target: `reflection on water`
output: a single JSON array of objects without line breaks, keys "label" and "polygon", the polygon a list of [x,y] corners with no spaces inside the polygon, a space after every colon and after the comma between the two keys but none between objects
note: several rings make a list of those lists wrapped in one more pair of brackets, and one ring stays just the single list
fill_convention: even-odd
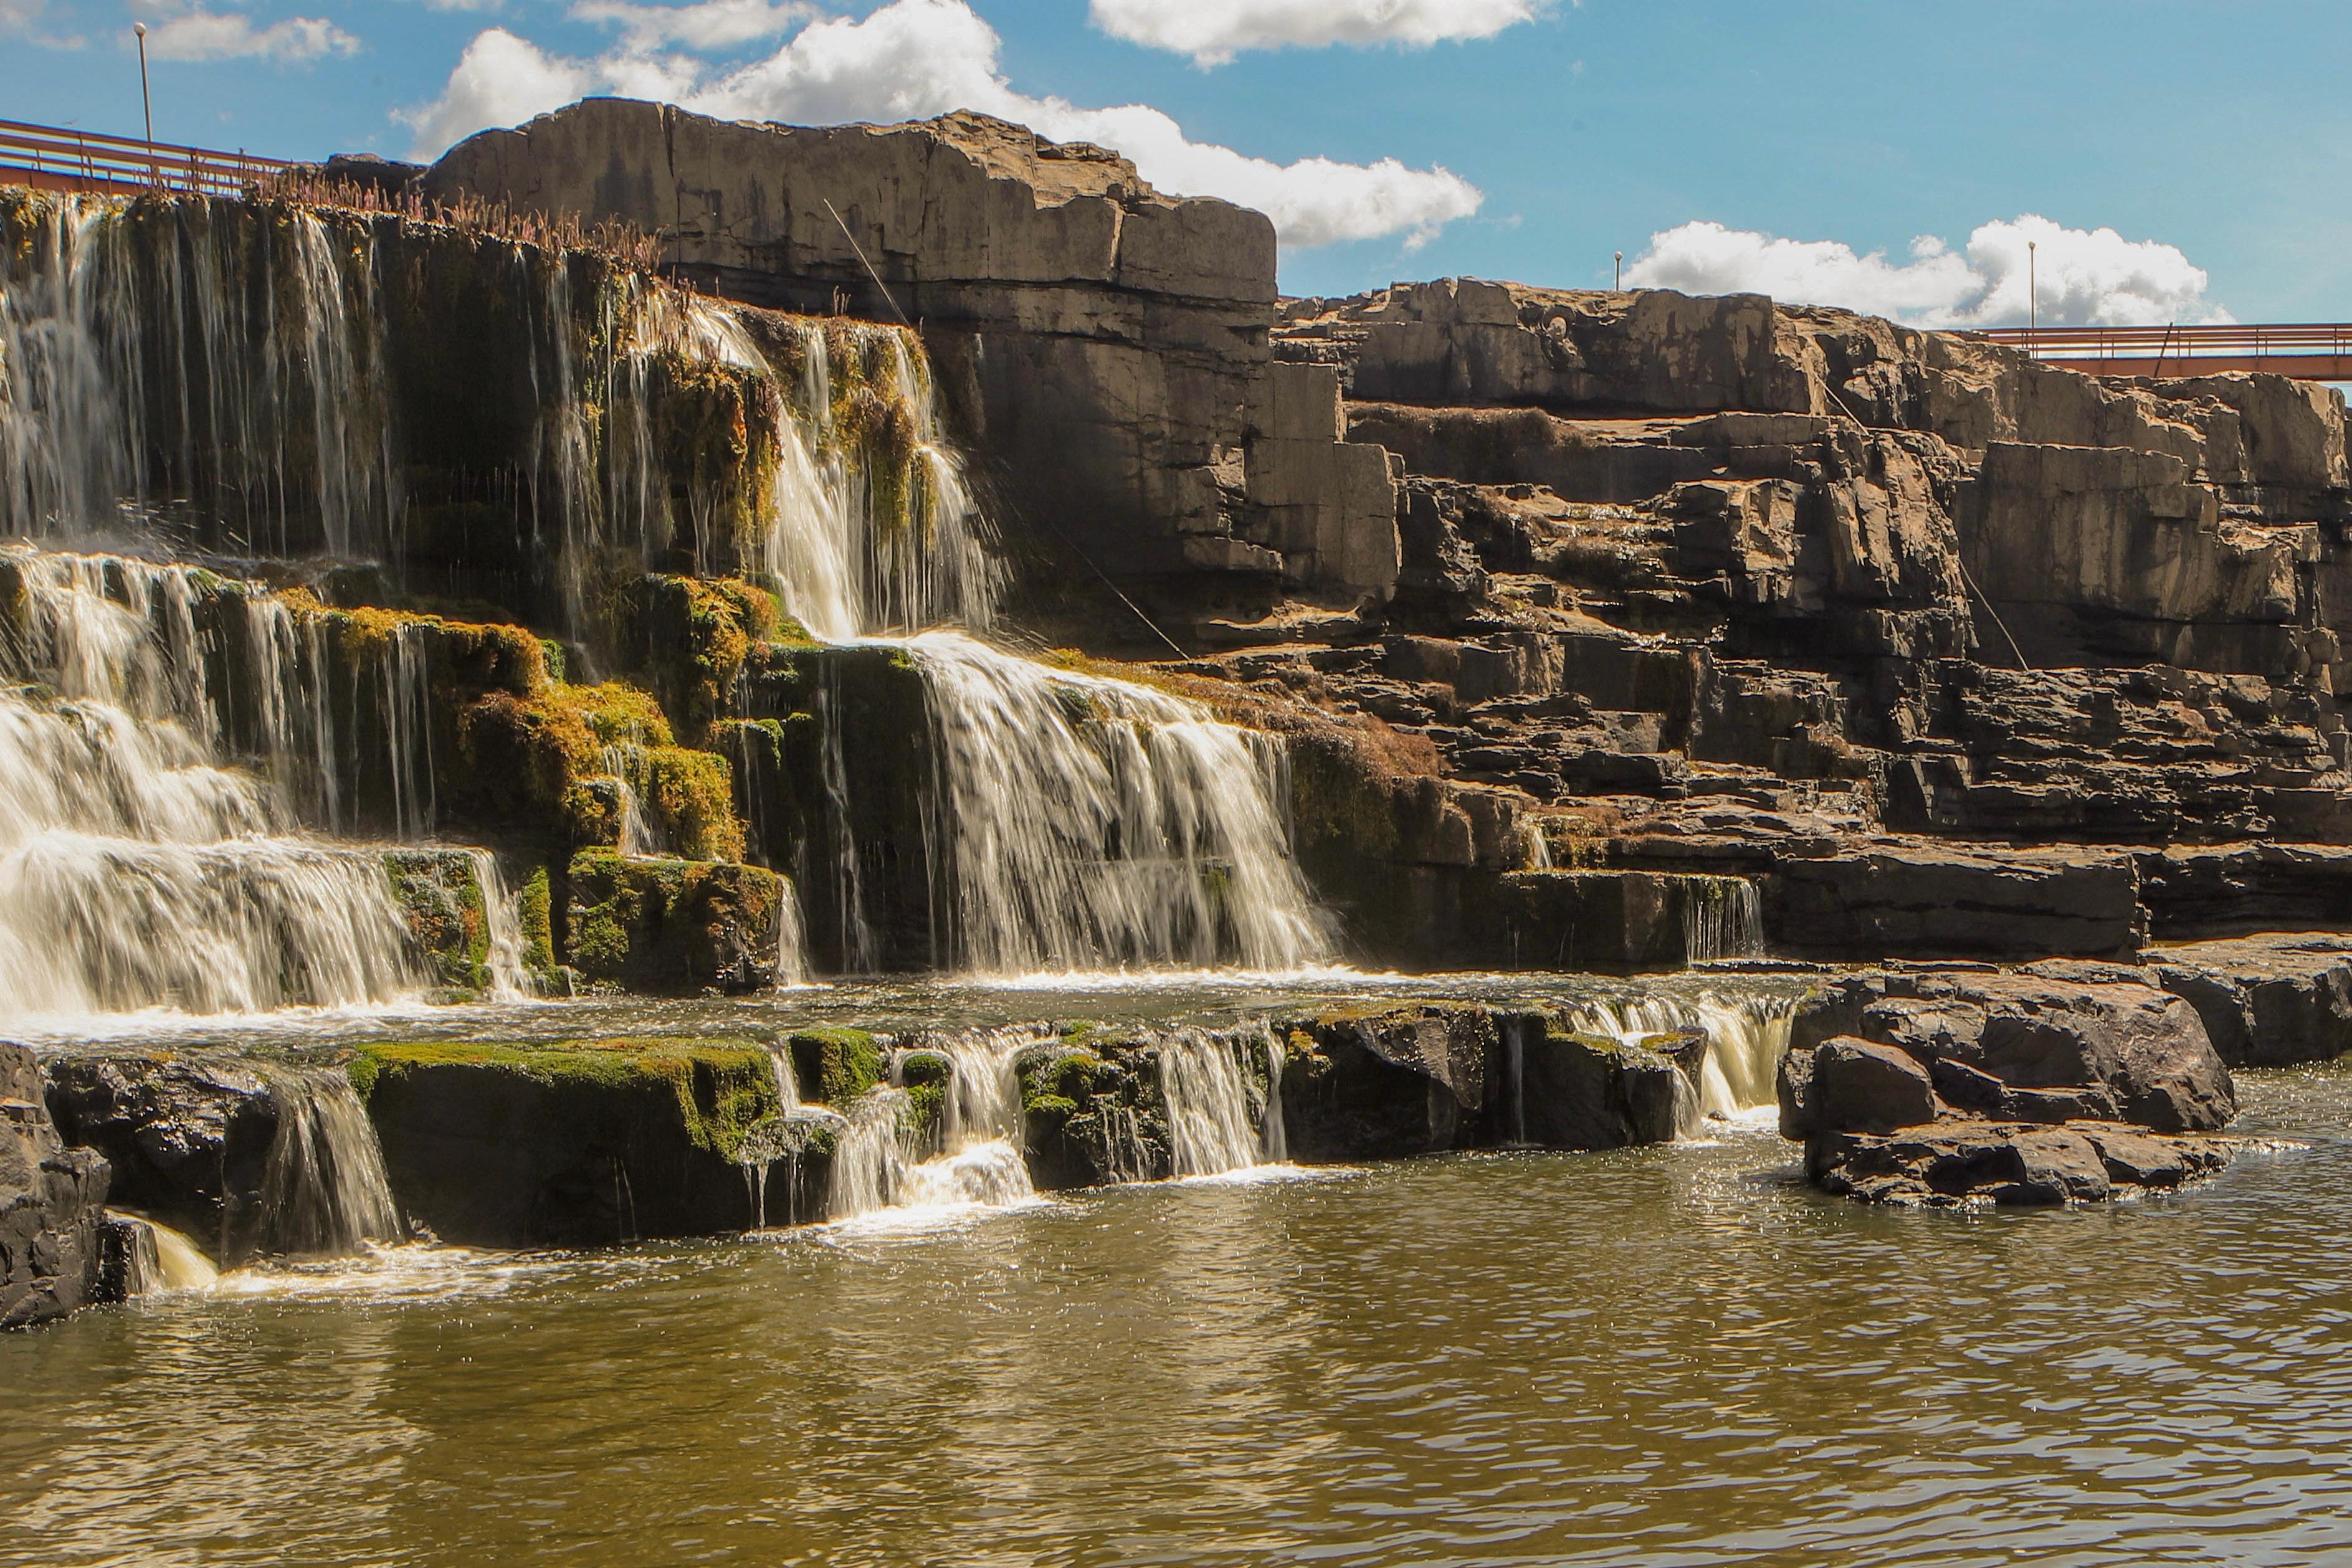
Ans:
[{"label": "reflection on water", "polygon": [[1328,1178],[1118,1188],[909,1233],[834,1229],[590,1257],[396,1254],[248,1294],[181,1295],[0,1339],[0,1500],[16,1551],[50,1563],[2307,1563],[2352,1549],[2352,1306],[2346,1305],[2352,1071],[2249,1075],[2250,1126],[2308,1139],[2307,1152],[2253,1157],[2193,1194],[2071,1213],[1873,1212],[1808,1193],[1769,1131],[1728,1126],[1706,1145],[1589,1155],[1488,1155],[1407,1162]]}]

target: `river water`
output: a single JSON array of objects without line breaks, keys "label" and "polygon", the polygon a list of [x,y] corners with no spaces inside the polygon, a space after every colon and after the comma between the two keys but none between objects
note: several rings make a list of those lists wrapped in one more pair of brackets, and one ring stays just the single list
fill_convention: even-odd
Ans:
[{"label": "river water", "polygon": [[2095,1210],[1973,1214],[1874,1212],[1809,1192],[1769,1130],[1729,1128],[1710,1142],[1591,1155],[1465,1155],[1345,1172],[1108,1189],[932,1228],[835,1229],[588,1256],[397,1252],[378,1262],[97,1311],[0,1342],[0,1560],[52,1563],[2310,1563],[2352,1553],[2351,1070],[2247,1075],[2245,1127],[2306,1140],[2308,1149],[2254,1155],[2196,1192]]}]

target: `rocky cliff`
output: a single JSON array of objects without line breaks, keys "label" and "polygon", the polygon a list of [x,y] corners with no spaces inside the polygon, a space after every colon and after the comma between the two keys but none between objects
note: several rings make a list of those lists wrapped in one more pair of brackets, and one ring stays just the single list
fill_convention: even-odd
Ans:
[{"label": "rocky cliff", "polygon": [[1706,950],[1676,934],[1712,875],[1751,883],[1772,945],[1819,957],[2130,956],[2146,942],[2299,925],[2351,899],[2344,624],[2352,601],[2343,402],[2335,392],[2265,376],[2121,383],[2056,370],[1982,340],[1751,297],[1559,291],[1453,278],[1344,299],[1276,300],[1263,221],[1218,204],[1161,197],[1118,158],[966,114],[905,126],[813,129],[722,124],[649,105],[595,100],[464,144],[423,177],[426,189],[648,227],[680,270],[737,298],[919,319],[975,450],[1008,482],[1014,538],[1031,552],[1030,623],[1096,652],[1137,657],[1148,638],[1121,607],[1050,591],[1083,569],[1051,558],[1066,543],[1137,591],[1195,659],[1181,670],[1276,726],[1355,729],[1382,766],[1328,778],[1294,737],[1300,850],[1365,953],[1404,963],[1656,964]]},{"label": "rocky cliff", "polygon": [[591,99],[509,131],[486,131],[456,148],[422,177],[428,195],[488,199],[520,211],[626,221],[659,236],[667,266],[708,289],[754,304],[919,322],[950,399],[1013,514],[1038,531],[1048,552],[1082,551],[1090,564],[1143,590],[1262,605],[1284,588],[1346,600],[1384,595],[1395,571],[1391,485],[1383,455],[1343,442],[1331,378],[1268,373],[1267,331],[1275,308],[1273,225],[1262,215],[1219,201],[1164,197],[1118,154],[1087,144],[1054,144],[1020,127],[968,111],[908,125],[811,128],[723,121],[647,102]]}]

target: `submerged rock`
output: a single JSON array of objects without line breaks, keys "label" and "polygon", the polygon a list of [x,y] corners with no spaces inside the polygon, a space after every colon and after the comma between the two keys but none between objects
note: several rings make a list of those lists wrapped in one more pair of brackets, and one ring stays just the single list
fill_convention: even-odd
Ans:
[{"label": "submerged rock", "polygon": [[1782,1134],[1805,1141],[1808,1174],[1828,1190],[1887,1201],[1950,1201],[1979,1197],[2010,1204],[2106,1199],[2120,1186],[2170,1186],[2224,1164],[2237,1143],[2207,1137],[2235,1116],[2235,1088],[2194,1009],[2116,966],[2053,965],[2018,972],[1944,969],[1855,975],[1830,983],[1801,1007],[1777,1081]]}]

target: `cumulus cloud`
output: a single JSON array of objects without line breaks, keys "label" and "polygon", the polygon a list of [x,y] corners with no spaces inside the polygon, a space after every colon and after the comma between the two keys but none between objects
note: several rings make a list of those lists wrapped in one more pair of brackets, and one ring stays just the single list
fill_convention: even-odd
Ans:
[{"label": "cumulus cloud", "polygon": [[158,5],[145,8],[157,18],[150,26],[145,47],[152,58],[196,62],[247,57],[292,61],[311,61],[330,54],[352,54],[361,47],[356,37],[324,18],[297,16],[261,26],[242,12],[209,12],[195,5]]},{"label": "cumulus cloud", "polygon": [[1957,253],[1934,235],[1914,239],[1907,261],[1891,261],[1884,252],[1859,254],[1840,241],[1797,241],[1699,221],[1654,235],[1647,249],[1625,268],[1628,284],[1704,294],[1758,291],[1791,302],[1840,306],[1925,327],[1962,329],[2022,324],[2029,319],[2029,244],[2033,245],[2033,288],[2042,322],[2055,325],[2116,325],[2219,322],[2232,319],[2224,308],[2205,297],[2210,278],[2176,246],[2160,242],[2127,240],[2113,228],[2076,229],[2030,214],[1981,225]]},{"label": "cumulus cloud", "polygon": [[783,34],[816,14],[813,5],[798,0],[703,0],[683,5],[636,4],[627,0],[578,0],[570,9],[571,19],[621,27],[624,48],[649,51],[667,45],[698,50],[723,49]]},{"label": "cumulus cloud", "polygon": [[47,0],[0,0],[0,37],[20,37],[36,47],[57,48],[79,48],[85,41],[78,35],[60,35],[47,31],[42,25],[47,7]]},{"label": "cumulus cloud", "polygon": [[529,41],[501,27],[482,31],[467,45],[441,95],[430,103],[395,112],[395,117],[415,130],[418,152],[432,155],[480,129],[515,123],[591,92],[600,85],[601,73],[590,63],[548,55]]},{"label": "cumulus cloud", "polygon": [[553,55],[503,29],[488,30],[468,45],[441,97],[399,115],[415,131],[417,155],[431,157],[476,130],[518,122],[596,90],[661,99],[708,113],[801,123],[901,120],[968,108],[1021,122],[1056,141],[1089,141],[1118,149],[1156,185],[1173,193],[1219,196],[1266,212],[1287,248],[1402,235],[1409,249],[1477,210],[1483,197],[1474,185],[1442,168],[1412,169],[1391,158],[1363,165],[1315,157],[1284,164],[1191,139],[1172,118],[1144,104],[1093,109],[1016,91],[999,68],[999,36],[961,0],[895,0],[864,17],[815,20],[766,57],[734,67],[709,67],[684,54],[660,55],[645,43],[587,60]]},{"label": "cumulus cloud", "polygon": [[1549,10],[1549,0],[1090,0],[1090,18],[1102,31],[1131,42],[1186,55],[1203,68],[1227,63],[1242,51],[1292,47],[1318,47],[1335,44],[1426,47],[1441,41],[1486,38]]}]

